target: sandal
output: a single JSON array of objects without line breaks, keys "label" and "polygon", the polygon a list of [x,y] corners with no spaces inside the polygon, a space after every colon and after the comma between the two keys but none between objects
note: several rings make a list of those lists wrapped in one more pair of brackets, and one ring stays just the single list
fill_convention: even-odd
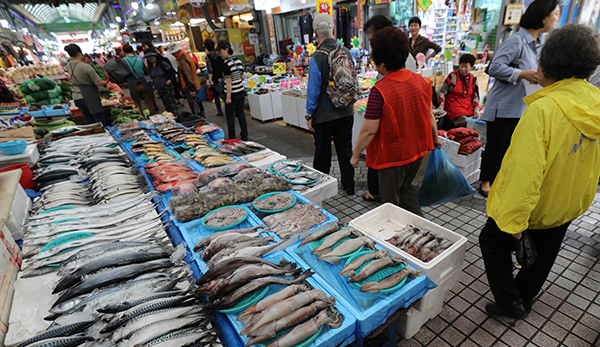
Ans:
[{"label": "sandal", "polygon": [[380,200],[379,196],[376,197],[370,194],[370,192],[366,191],[362,196],[363,199],[369,201],[379,202]]}]

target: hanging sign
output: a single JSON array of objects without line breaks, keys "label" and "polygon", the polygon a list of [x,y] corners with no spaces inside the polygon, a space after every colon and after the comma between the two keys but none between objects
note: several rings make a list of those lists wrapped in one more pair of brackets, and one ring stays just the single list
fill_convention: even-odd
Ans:
[{"label": "hanging sign", "polygon": [[182,9],[177,12],[177,14],[178,20],[182,23],[186,24],[190,22],[190,17],[191,19],[189,12],[183,9]]},{"label": "hanging sign", "polygon": [[247,0],[227,0],[227,4],[235,11],[240,11],[244,10],[247,6]]},{"label": "hanging sign", "polygon": [[276,44],[274,26],[272,14],[268,14],[267,16],[268,22],[269,34],[271,46],[271,49],[272,53],[277,55],[279,51]]},{"label": "hanging sign", "polygon": [[188,0],[189,3],[194,7],[198,8],[204,5],[205,4],[205,0]]},{"label": "hanging sign", "polygon": [[267,83],[267,76],[265,75],[261,75],[259,76],[258,77],[258,82],[261,83]]},{"label": "hanging sign", "polygon": [[508,4],[506,7],[506,11],[504,21],[504,25],[512,25],[519,24],[522,15],[523,9],[523,4]]},{"label": "hanging sign", "polygon": [[273,73],[276,74],[285,74],[286,72],[286,64],[284,63],[274,63],[273,66]]},{"label": "hanging sign", "polygon": [[23,40],[27,46],[32,46],[34,41],[33,42],[33,37],[30,35],[23,35]]},{"label": "hanging sign", "polygon": [[70,23],[48,23],[38,24],[37,27],[41,31],[50,33],[51,32],[64,32],[83,31],[101,29],[101,25],[93,22],[74,22]]},{"label": "hanging sign", "polygon": [[320,13],[326,13],[333,17],[333,15],[332,0],[317,0],[317,12]]},{"label": "hanging sign", "polygon": [[161,19],[159,22],[160,28],[165,31],[169,31],[171,28],[171,22],[167,19]]},{"label": "hanging sign", "polygon": [[259,44],[258,38],[258,34],[252,34],[252,33],[248,35],[249,42],[251,45],[255,45]]},{"label": "hanging sign", "polygon": [[163,9],[164,13],[166,13],[172,11],[175,7],[175,5],[172,0],[162,0],[163,5]]}]

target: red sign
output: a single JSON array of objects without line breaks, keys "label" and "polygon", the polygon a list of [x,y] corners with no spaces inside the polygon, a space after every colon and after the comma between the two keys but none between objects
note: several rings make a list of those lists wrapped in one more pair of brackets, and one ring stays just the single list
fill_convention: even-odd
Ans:
[{"label": "red sign", "polygon": [[62,43],[72,43],[83,42],[87,42],[90,40],[87,38],[73,38],[69,39],[61,39]]},{"label": "red sign", "polygon": [[34,38],[30,35],[23,35],[23,40],[27,46],[32,46],[34,42],[33,39]]}]

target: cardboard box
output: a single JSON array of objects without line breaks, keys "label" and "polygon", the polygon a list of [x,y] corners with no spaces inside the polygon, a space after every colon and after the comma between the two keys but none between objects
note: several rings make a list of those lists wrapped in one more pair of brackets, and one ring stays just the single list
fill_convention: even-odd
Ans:
[{"label": "cardboard box", "polygon": [[4,346],[4,342],[7,331],[14,293],[15,284],[22,260],[22,254],[5,225],[0,219],[0,274],[1,278],[0,285],[0,345]]},{"label": "cardboard box", "polygon": [[0,142],[5,142],[21,140],[29,141],[30,140],[35,140],[35,136],[33,130],[34,129],[30,126],[16,129],[7,130],[0,132]]}]

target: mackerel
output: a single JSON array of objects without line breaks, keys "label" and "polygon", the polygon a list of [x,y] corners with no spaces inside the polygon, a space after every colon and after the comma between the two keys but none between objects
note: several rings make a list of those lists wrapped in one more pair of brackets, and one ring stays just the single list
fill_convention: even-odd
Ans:
[{"label": "mackerel", "polygon": [[22,342],[14,347],[23,347],[28,346],[39,341],[45,340],[53,338],[67,336],[75,334],[85,330],[95,323],[96,321],[92,320],[90,321],[85,321],[79,322],[72,324],[63,326],[53,329],[45,331],[33,337]]},{"label": "mackerel", "polygon": [[88,336],[79,336],[75,337],[60,337],[43,340],[32,344],[28,345],[28,347],[71,347],[78,346],[89,341],[93,341],[94,339]]}]

